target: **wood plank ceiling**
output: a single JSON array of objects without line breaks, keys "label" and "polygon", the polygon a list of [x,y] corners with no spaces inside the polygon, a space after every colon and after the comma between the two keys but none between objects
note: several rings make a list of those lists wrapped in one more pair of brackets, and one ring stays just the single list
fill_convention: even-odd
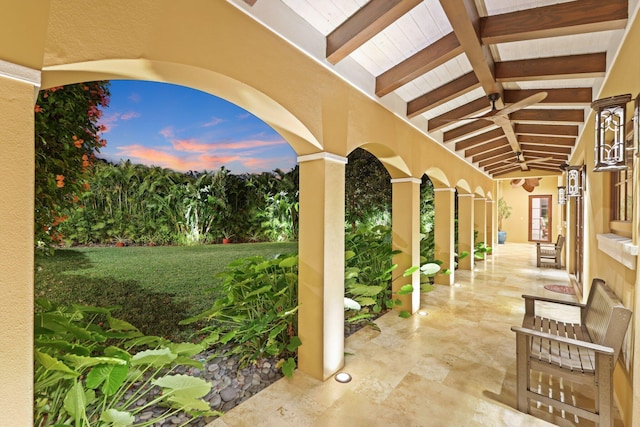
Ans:
[{"label": "wood plank ceiling", "polygon": [[[448,0],[278,0],[321,33],[326,41],[325,61],[334,65],[337,73],[346,58],[368,71],[375,80],[372,91],[384,103],[384,97],[396,97],[406,104],[406,118],[477,167],[494,177],[540,171],[559,172],[559,166],[569,158],[590,105],[606,72],[608,56],[612,55],[627,23],[629,6],[627,0]],[[277,0],[244,0],[248,4],[267,7]],[[545,98],[531,105],[532,97],[546,91]],[[492,106],[490,94],[498,94]],[[475,118],[487,114],[489,119]]]}]

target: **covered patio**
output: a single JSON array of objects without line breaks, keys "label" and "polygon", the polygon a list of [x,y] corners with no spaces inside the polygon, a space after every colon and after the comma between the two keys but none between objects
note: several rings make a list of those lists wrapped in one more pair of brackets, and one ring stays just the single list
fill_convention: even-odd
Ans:
[{"label": "covered patio", "polygon": [[[515,335],[509,328],[521,323],[524,312],[523,294],[539,295],[557,299],[576,300],[576,296],[549,291],[545,285],[570,285],[566,271],[552,268],[536,268],[535,244],[509,243],[497,246],[492,256],[476,264],[474,271],[458,271],[454,286],[437,286],[432,293],[422,294],[419,314],[407,319],[400,318],[396,312],[390,312],[376,321],[381,331],[366,327],[345,340],[345,371],[352,375],[353,380],[345,385],[332,380],[321,382],[297,370],[292,380],[282,379],[213,422],[208,427],[339,425],[364,426],[378,425],[429,426],[524,426],[573,425],[577,421],[568,413],[565,420],[557,410],[550,413],[546,407],[531,411],[539,418],[516,411],[516,374]],[[548,314],[575,320],[576,312],[551,312],[552,307],[545,307]],[[589,421],[579,420],[579,425],[592,425]],[[615,425],[623,425],[618,415]]]}]

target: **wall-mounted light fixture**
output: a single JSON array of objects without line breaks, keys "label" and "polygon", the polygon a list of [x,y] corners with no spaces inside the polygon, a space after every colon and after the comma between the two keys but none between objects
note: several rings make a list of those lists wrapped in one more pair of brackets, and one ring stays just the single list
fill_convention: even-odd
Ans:
[{"label": "wall-mounted light fixture", "polygon": [[634,132],[634,142],[633,147],[635,147],[635,155],[640,157],[640,92],[635,99],[635,104],[633,120]]},{"label": "wall-mounted light fixture", "polygon": [[625,141],[626,137],[625,128],[625,120],[626,104],[631,101],[631,94],[626,94],[597,100],[592,103],[591,108],[596,112],[595,121],[595,164],[594,171],[610,171],[626,169]]},{"label": "wall-mounted light fixture", "polygon": [[582,174],[582,166],[567,166],[566,169],[567,174],[567,178],[566,195],[569,197],[578,197],[582,195],[583,188],[582,187],[583,183]]},{"label": "wall-mounted light fixture", "polygon": [[559,206],[560,205],[565,205],[566,203],[566,187],[564,186],[558,186],[558,193],[557,198]]}]

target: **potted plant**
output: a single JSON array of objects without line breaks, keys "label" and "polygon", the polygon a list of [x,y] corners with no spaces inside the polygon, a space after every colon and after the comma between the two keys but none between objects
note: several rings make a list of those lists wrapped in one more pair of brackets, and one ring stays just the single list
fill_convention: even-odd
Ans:
[{"label": "potted plant", "polygon": [[498,244],[504,244],[506,240],[507,232],[502,230],[502,221],[508,218],[511,214],[512,207],[508,205],[504,198],[500,197],[498,201]]},{"label": "potted plant", "polygon": [[229,230],[225,229],[223,229],[222,232],[222,243],[225,244],[229,244],[233,235]]}]

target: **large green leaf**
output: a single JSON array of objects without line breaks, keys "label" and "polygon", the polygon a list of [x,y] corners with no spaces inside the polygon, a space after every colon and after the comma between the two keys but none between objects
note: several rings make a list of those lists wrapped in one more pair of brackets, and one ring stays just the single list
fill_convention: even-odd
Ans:
[{"label": "large green leaf", "polygon": [[170,363],[176,359],[177,355],[168,348],[163,348],[161,349],[145,350],[134,355],[131,360],[131,365],[134,366],[146,364],[155,367],[161,367],[166,365]]},{"label": "large green leaf", "polygon": [[108,316],[108,322],[111,329],[119,331],[138,331],[138,328],[137,328],[128,322],[126,322],[126,321]]},{"label": "large green leaf", "polygon": [[369,306],[374,305],[378,302],[376,300],[368,296],[359,296],[361,297],[357,297],[356,300],[361,306]]},{"label": "large green leaf", "polygon": [[271,285],[265,285],[245,295],[245,298],[248,298],[252,296],[268,292],[269,291],[273,288],[272,287]]},{"label": "large green leaf", "polygon": [[413,291],[413,286],[409,284],[405,285],[403,285],[398,292],[398,295],[407,295],[412,293]]},{"label": "large green leaf", "polygon": [[39,363],[47,370],[59,371],[74,376],[80,375],[65,364],[65,363],[45,353],[40,352],[36,349],[34,355],[35,360]]},{"label": "large green leaf", "polygon": [[296,256],[286,258],[279,263],[279,267],[284,268],[290,268],[298,264],[298,257]]},{"label": "large green leaf", "polygon": [[385,289],[381,286],[375,285],[376,286],[362,285],[351,287],[349,291],[355,295],[368,296],[376,296]]},{"label": "large green leaf", "polygon": [[425,275],[433,275],[437,273],[440,269],[442,267],[436,263],[426,263],[420,267],[421,273]]},{"label": "large green leaf", "polygon": [[84,421],[86,418],[86,410],[87,404],[95,399],[95,394],[92,389],[85,392],[81,382],[76,382],[68,391],[64,399],[64,408],[73,418],[78,423]]},{"label": "large green leaf", "polygon": [[128,368],[126,365],[112,365],[106,364],[94,366],[88,374],[86,380],[86,386],[94,390],[102,384],[101,390],[107,397],[115,394],[124,382],[127,376]]},{"label": "large green leaf", "polygon": [[286,348],[287,348],[288,351],[295,351],[298,347],[302,345],[302,343],[301,339],[297,336],[292,336],[294,337],[291,337],[290,341]]},{"label": "large green leaf", "polygon": [[171,343],[166,346],[174,353],[178,355],[187,356],[193,356],[203,351],[204,350],[204,346],[200,344],[191,343],[185,342],[180,343]]},{"label": "large green leaf", "polygon": [[108,422],[107,426],[114,427],[127,427],[132,425],[135,421],[135,417],[128,412],[121,411],[111,408],[103,412],[100,417],[100,421]]},{"label": "large green leaf", "polygon": [[208,403],[200,399],[196,399],[188,397],[182,396],[172,396],[167,400],[172,407],[184,411],[191,411],[195,410],[200,411],[207,411],[211,409]]},{"label": "large green leaf", "polygon": [[292,358],[288,358],[282,365],[282,371],[284,375],[288,378],[292,378],[296,365],[295,360]]},{"label": "large green leaf", "polygon": [[104,357],[92,357],[80,356],[72,354],[62,356],[64,360],[69,362],[78,369],[82,369],[87,367],[92,366],[103,364],[120,365],[125,365],[126,361],[120,358]]},{"label": "large green leaf", "polygon": [[163,388],[163,394],[170,396],[178,396],[188,398],[197,399],[206,395],[212,387],[212,385],[203,379],[185,375],[177,374],[179,375],[169,375],[153,380],[152,383],[157,386]]}]

